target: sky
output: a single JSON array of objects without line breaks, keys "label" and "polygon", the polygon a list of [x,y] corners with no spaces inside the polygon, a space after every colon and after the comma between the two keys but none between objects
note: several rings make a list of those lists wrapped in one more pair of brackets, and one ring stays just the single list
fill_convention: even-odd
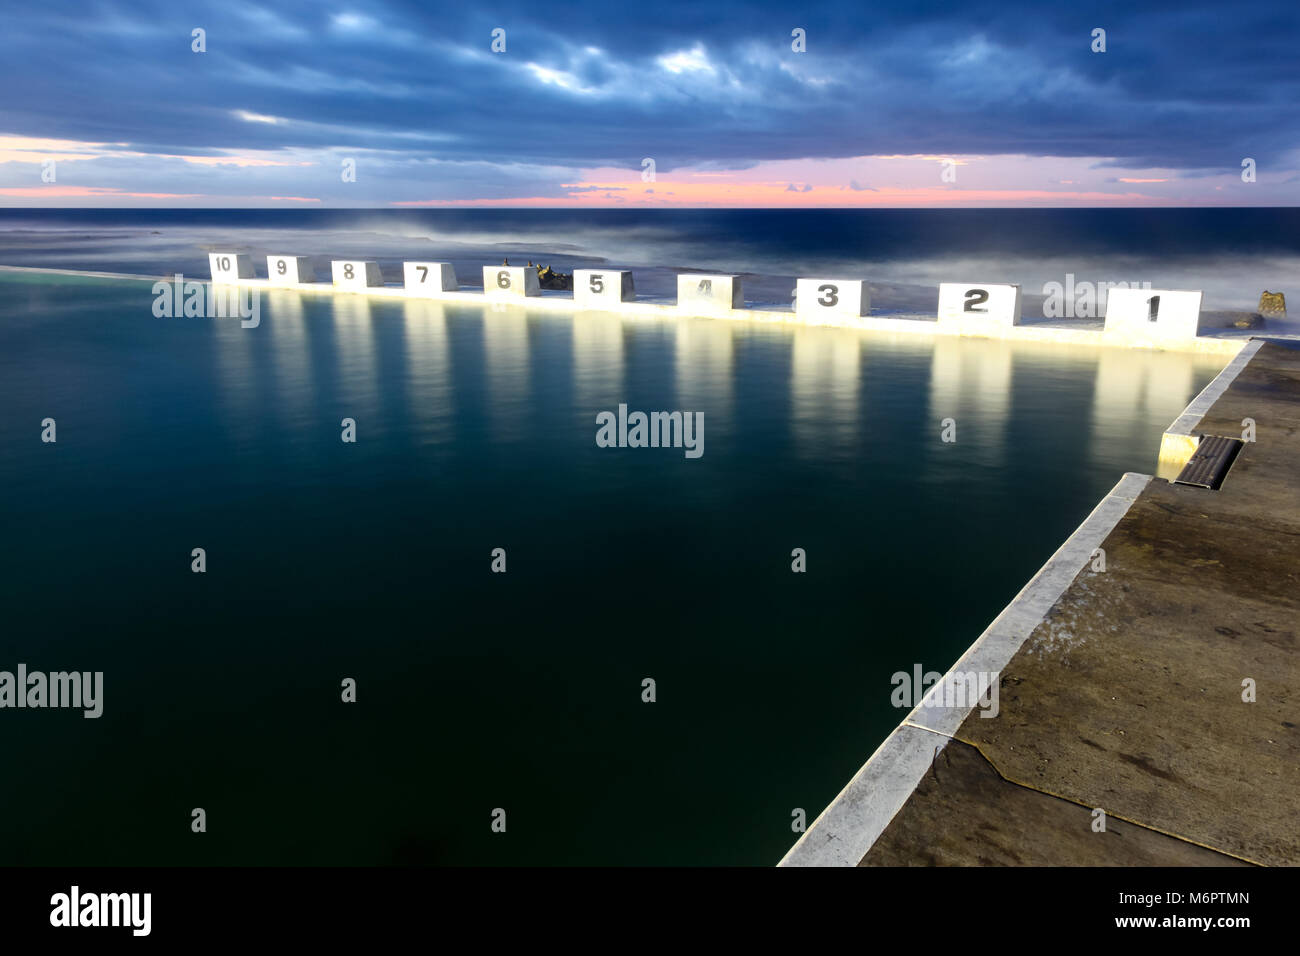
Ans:
[{"label": "sky", "polygon": [[599,3],[242,2],[9,3],[0,37],[0,206],[407,207],[459,205],[698,207],[1296,205],[1300,194],[1300,7],[1295,0],[1152,2],[995,2]]}]

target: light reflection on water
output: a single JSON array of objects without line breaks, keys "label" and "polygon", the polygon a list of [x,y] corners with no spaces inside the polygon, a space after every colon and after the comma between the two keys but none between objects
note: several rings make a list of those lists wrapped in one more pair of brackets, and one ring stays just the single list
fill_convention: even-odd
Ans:
[{"label": "light reflection on water", "polygon": [[[900,336],[741,322],[573,316],[282,292],[264,294],[258,329],[230,320],[154,319],[148,284],[0,280],[0,522],[7,530],[0,580],[10,620],[0,644],[0,662],[105,670],[110,704],[102,721],[59,721],[40,714],[0,724],[0,742],[29,773],[25,786],[0,792],[9,855],[44,862],[772,863],[788,848],[790,807],[819,811],[901,717],[888,703],[895,669],[946,669],[1125,471],[1153,471],[1161,432],[1224,363],[1191,355]],[[597,449],[595,414],[623,402],[632,410],[705,412],[705,456],[693,462],[678,449]],[[240,817],[235,834],[203,856],[157,825],[159,803],[185,805],[195,791]],[[506,801],[528,823],[506,842],[462,822]],[[342,712],[334,694],[341,675],[358,676],[364,706]],[[48,414],[59,419],[59,444],[42,446],[37,423]],[[683,795],[728,808],[725,814],[681,813]],[[211,572],[189,575],[189,549],[207,546]],[[487,556],[497,545],[509,549],[509,573],[491,575]],[[661,702],[641,705],[640,680],[657,678]],[[807,549],[809,574],[789,573],[791,548]],[[105,834],[101,817],[135,835],[128,846]],[[341,418],[357,419],[357,444],[340,443]],[[943,417],[957,420],[957,442],[939,441]],[[92,793],[102,812],[89,822],[79,809]],[[300,816],[265,812],[265,806],[311,807]],[[58,602],[30,601],[58,581]]]}]

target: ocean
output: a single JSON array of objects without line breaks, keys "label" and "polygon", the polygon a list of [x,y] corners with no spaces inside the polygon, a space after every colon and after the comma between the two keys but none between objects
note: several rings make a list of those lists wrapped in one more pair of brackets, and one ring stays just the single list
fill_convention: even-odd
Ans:
[{"label": "ocean", "polygon": [[[152,280],[3,271],[0,275],[0,600],[0,670],[103,672],[103,711],[0,710],[0,862],[11,864],[773,864],[793,842],[796,811],[813,820],[906,712],[891,706],[892,673],[947,669],[1126,470],[1153,473],[1161,432],[1224,363],[1198,355],[971,340],[921,341],[885,334],[707,319],[607,318],[405,301],[263,292],[260,322],[154,316]],[[1063,266],[1080,278],[1205,288],[1215,308],[1244,309],[1296,269],[1295,210],[849,212],[255,211],[5,211],[0,214],[0,265],[205,278],[208,249],[380,259],[449,258],[463,277],[498,259],[632,266],[644,292],[680,269],[739,270],[776,298],[791,275],[848,273],[878,280],[881,310],[931,309],[937,277],[1032,283]],[[619,408],[703,413],[704,449],[598,447],[596,415]],[[207,833],[191,831],[193,809],[205,810]],[[945,417],[956,420],[956,442],[939,438]],[[791,572],[794,548],[806,552],[806,573]],[[192,573],[193,548],[205,549],[206,571]],[[45,419],[57,422],[57,442],[41,441]],[[357,441],[341,441],[343,419],[354,420]]]},{"label": "ocean", "polygon": [[795,276],[823,276],[869,279],[876,312],[934,312],[937,285],[944,280],[1019,283],[1025,292],[1025,317],[1040,316],[1047,283],[1149,282],[1155,288],[1205,290],[1205,310],[1254,310],[1262,291],[1282,288],[1300,272],[1300,210],[1293,208],[1087,209],[678,210],[352,209],[241,210],[104,209],[0,209],[0,264],[155,275],[208,276],[207,252],[215,249],[252,253],[262,275],[267,254],[310,255],[325,265],[329,257],[379,260],[388,281],[400,282],[402,259],[451,261],[464,284],[478,284],[481,266],[509,258],[512,262],[543,261],[562,271],[588,267],[633,267],[639,292],[673,296],[678,271],[730,272],[744,275],[748,298],[758,303],[788,303]]}]

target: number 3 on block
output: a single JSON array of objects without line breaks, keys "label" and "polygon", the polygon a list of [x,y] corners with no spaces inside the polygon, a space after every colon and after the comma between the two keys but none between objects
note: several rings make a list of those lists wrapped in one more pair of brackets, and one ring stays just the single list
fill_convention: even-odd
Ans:
[{"label": "number 3 on block", "polygon": [[797,316],[815,320],[820,317],[862,317],[870,314],[870,297],[868,285],[864,280],[821,279],[801,278],[796,280],[795,312]]}]

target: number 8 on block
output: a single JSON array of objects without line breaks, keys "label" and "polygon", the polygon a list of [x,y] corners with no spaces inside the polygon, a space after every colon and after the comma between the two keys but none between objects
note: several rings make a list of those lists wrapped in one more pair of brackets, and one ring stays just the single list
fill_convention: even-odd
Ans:
[{"label": "number 8 on block", "polygon": [[378,263],[371,261],[347,260],[337,260],[331,262],[332,279],[334,287],[342,289],[363,289],[383,286],[382,274]]}]

